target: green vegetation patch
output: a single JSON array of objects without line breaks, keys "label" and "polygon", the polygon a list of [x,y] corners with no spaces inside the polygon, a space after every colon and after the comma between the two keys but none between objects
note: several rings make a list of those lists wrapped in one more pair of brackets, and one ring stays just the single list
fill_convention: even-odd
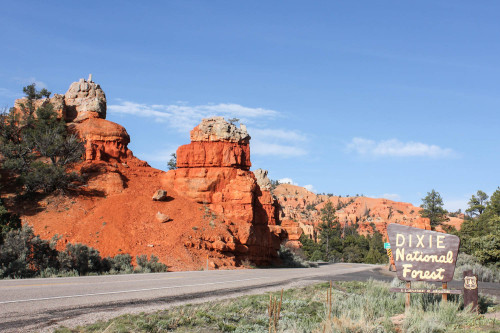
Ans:
[{"label": "green vegetation patch", "polygon": [[[446,303],[441,303],[439,295],[425,294],[412,294],[412,305],[410,310],[405,313],[404,302],[404,294],[389,292],[390,284],[376,281],[361,282],[349,281],[332,283],[331,302],[327,300],[327,292],[330,287],[328,282],[303,288],[284,290],[280,315],[276,332],[453,332],[488,331],[500,329],[500,325],[489,319],[463,309],[462,297],[455,297]],[[55,331],[59,333],[76,332],[106,332],[110,333],[127,332],[269,332],[269,314],[270,297],[279,301],[280,293],[276,292],[259,295],[247,296],[222,301],[176,307],[149,314],[125,315],[106,321],[102,321],[88,326],[71,329],[62,327]],[[496,305],[490,302],[492,308]]]}]

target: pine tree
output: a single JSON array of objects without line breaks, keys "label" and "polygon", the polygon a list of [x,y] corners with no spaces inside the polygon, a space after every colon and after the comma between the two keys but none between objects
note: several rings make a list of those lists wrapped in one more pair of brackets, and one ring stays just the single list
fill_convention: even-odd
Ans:
[{"label": "pine tree", "polygon": [[429,218],[431,227],[434,228],[439,225],[448,220],[447,215],[446,217],[447,211],[443,207],[443,201],[439,193],[433,189],[431,192],[428,192],[426,197],[422,199],[422,202],[420,214],[423,217]]},{"label": "pine tree", "polygon": [[76,179],[77,175],[66,171],[68,166],[81,160],[84,150],[83,144],[76,135],[68,133],[65,123],[62,119],[58,119],[51,103],[44,103],[39,107],[35,109],[36,100],[43,97],[49,97],[51,93],[44,89],[38,91],[33,83],[23,89],[26,95],[26,103],[21,104],[21,114],[14,109],[0,115],[0,153],[5,158],[2,167],[10,170],[16,174],[18,180],[24,187],[27,193],[40,192],[49,193],[55,190],[67,188],[72,180]]}]

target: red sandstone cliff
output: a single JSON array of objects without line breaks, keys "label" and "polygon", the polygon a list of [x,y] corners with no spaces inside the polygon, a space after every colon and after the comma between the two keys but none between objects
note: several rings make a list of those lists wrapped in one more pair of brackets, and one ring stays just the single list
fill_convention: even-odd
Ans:
[{"label": "red sandstone cliff", "polygon": [[[349,225],[358,224],[358,231],[362,234],[373,234],[373,227],[379,232],[386,236],[386,226],[391,223],[397,223],[430,230],[429,219],[420,217],[419,212],[421,208],[416,207],[409,203],[397,202],[387,199],[381,198],[355,197],[344,197],[321,195],[317,195],[301,187],[289,184],[280,184],[273,191],[281,207],[280,218],[287,227],[300,227],[305,234],[312,235],[314,227],[320,223],[320,211],[327,202],[331,202],[336,209],[336,214],[342,227],[345,223]],[[450,221],[444,223],[459,228],[463,219],[450,216]]]},{"label": "red sandstone cliff", "polygon": [[[204,268],[208,259],[211,268],[234,268],[246,260],[258,264],[267,264],[275,259],[281,240],[300,247],[299,238],[303,232],[312,236],[314,226],[319,222],[319,212],[327,201],[331,201],[336,208],[340,223],[358,223],[362,234],[372,232],[372,224],[383,234],[388,223],[398,223],[429,228],[428,220],[419,218],[417,207],[384,199],[331,197],[315,194],[297,186],[284,184],[274,190],[277,200],[271,193],[271,184],[264,170],[250,171],[250,137],[244,127],[237,128],[220,117],[205,119],[191,131],[191,143],[181,146],[177,151],[177,170],[165,172],[150,167],[147,163],[136,158],[128,148],[131,139],[124,127],[106,119],[106,98],[102,89],[90,79],[72,83],[67,93],[38,101],[35,107],[51,101],[60,118],[68,122],[68,129],[78,134],[85,144],[85,161],[76,167],[88,181],[68,196],[52,195],[37,203],[12,206],[22,218],[24,224],[32,225],[37,233],[47,240],[57,234],[61,237],[60,244],[80,242],[98,249],[104,257],[123,253],[156,255],[173,270],[190,270]],[[161,189],[168,193],[163,200],[152,200],[152,194]],[[19,110],[22,100],[15,101],[15,108]],[[459,221],[452,219],[449,224],[460,225]]]},{"label": "red sandstone cliff", "polygon": [[[272,233],[268,225],[276,225],[276,206],[270,192],[260,188],[254,175],[249,169],[251,165],[250,158],[249,136],[245,128],[237,128],[220,117],[206,119],[191,131],[191,143],[177,148],[177,170],[171,170],[163,176],[162,185],[171,187],[197,203],[202,204],[213,214],[213,220],[223,225],[231,236],[230,241],[224,240],[219,240],[220,252],[234,252],[236,261],[246,259],[258,264],[268,263],[275,256],[280,243],[279,238]],[[186,235],[185,245],[192,248],[198,248],[202,246],[213,246],[205,241],[200,242],[196,232]]]},{"label": "red sandstone cliff", "polygon": [[[233,268],[247,261],[257,264],[267,264],[276,258],[280,240],[269,228],[277,222],[276,203],[268,190],[261,190],[250,168],[250,137],[244,128],[240,129],[220,118],[206,119],[191,132],[191,143],[180,147],[177,152],[179,168],[167,173],[150,167],[147,163],[136,158],[128,148],[130,138],[125,128],[106,119],[106,98],[102,89],[90,79],[73,82],[66,94],[38,101],[39,105],[49,102],[54,103],[58,115],[68,123],[68,130],[77,134],[84,142],[86,150],[83,162],[75,167],[88,180],[86,184],[75,190],[69,196],[52,195],[42,200],[35,206],[29,203],[14,207],[25,224],[33,225],[36,233],[47,239],[59,234],[61,248],[67,242],[87,244],[99,250],[103,256],[112,256],[121,253],[156,255],[173,270],[190,270],[204,268],[208,260],[211,268]],[[152,200],[153,193],[161,189],[168,194],[161,200]],[[14,107],[19,108],[23,100],[17,100]]]}]

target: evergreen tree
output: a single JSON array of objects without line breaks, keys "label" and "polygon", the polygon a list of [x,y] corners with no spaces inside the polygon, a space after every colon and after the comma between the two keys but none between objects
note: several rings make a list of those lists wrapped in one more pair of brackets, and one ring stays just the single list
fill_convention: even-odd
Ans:
[{"label": "evergreen tree", "polygon": [[328,261],[334,260],[340,258],[342,254],[342,243],[340,237],[341,234],[340,225],[335,214],[335,209],[329,200],[321,210],[321,218],[322,222],[318,225],[319,233],[320,246],[323,253],[323,260]]},{"label": "evergreen tree", "polygon": [[448,220],[447,215],[446,217],[447,211],[443,207],[443,201],[439,193],[433,189],[431,192],[428,192],[426,197],[422,199],[422,202],[420,214],[422,217],[429,218],[431,227],[434,228],[439,225]]},{"label": "evergreen tree", "polygon": [[477,196],[473,195],[468,203],[469,207],[466,211],[470,217],[478,216],[482,214],[486,207],[488,196],[484,191],[478,190],[477,192]]},{"label": "evergreen tree", "polygon": [[177,160],[176,153],[172,153],[171,156],[172,158],[168,161],[167,165],[169,170],[173,170],[177,169]]},{"label": "evergreen tree", "polygon": [[481,214],[473,217],[463,222],[460,231],[456,233],[461,238],[461,251],[476,257],[481,264],[486,265],[491,265],[500,267],[500,186],[491,196],[489,201]]},{"label": "evergreen tree", "polygon": [[71,181],[77,178],[77,174],[65,172],[68,166],[81,160],[84,150],[83,144],[76,135],[68,133],[65,123],[62,119],[58,119],[52,105],[47,102],[35,109],[35,103],[37,99],[50,96],[50,92],[45,89],[37,91],[34,83],[22,89],[26,95],[26,102],[20,105],[21,109],[20,114],[13,109],[8,113],[0,114],[0,152],[4,157],[3,167],[12,171],[18,176],[18,179],[28,194],[39,191],[46,193],[59,189],[66,189]]}]

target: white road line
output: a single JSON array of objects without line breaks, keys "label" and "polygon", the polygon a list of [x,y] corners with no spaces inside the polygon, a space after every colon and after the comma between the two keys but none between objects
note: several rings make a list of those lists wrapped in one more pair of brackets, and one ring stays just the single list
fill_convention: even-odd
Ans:
[{"label": "white road line", "polygon": [[265,279],[269,277],[255,277],[257,278],[241,279],[242,280],[223,281],[208,283],[185,285],[172,286],[143,289],[128,290],[109,292],[96,293],[75,295],[59,296],[41,298],[29,299],[18,300],[6,301],[0,301],[0,304],[6,304],[27,302],[60,299],[81,297],[92,296],[96,296],[116,294],[127,293],[140,292],[158,290],[179,288],[186,287],[192,287],[213,285],[220,284],[228,283],[241,282],[254,280]]}]

